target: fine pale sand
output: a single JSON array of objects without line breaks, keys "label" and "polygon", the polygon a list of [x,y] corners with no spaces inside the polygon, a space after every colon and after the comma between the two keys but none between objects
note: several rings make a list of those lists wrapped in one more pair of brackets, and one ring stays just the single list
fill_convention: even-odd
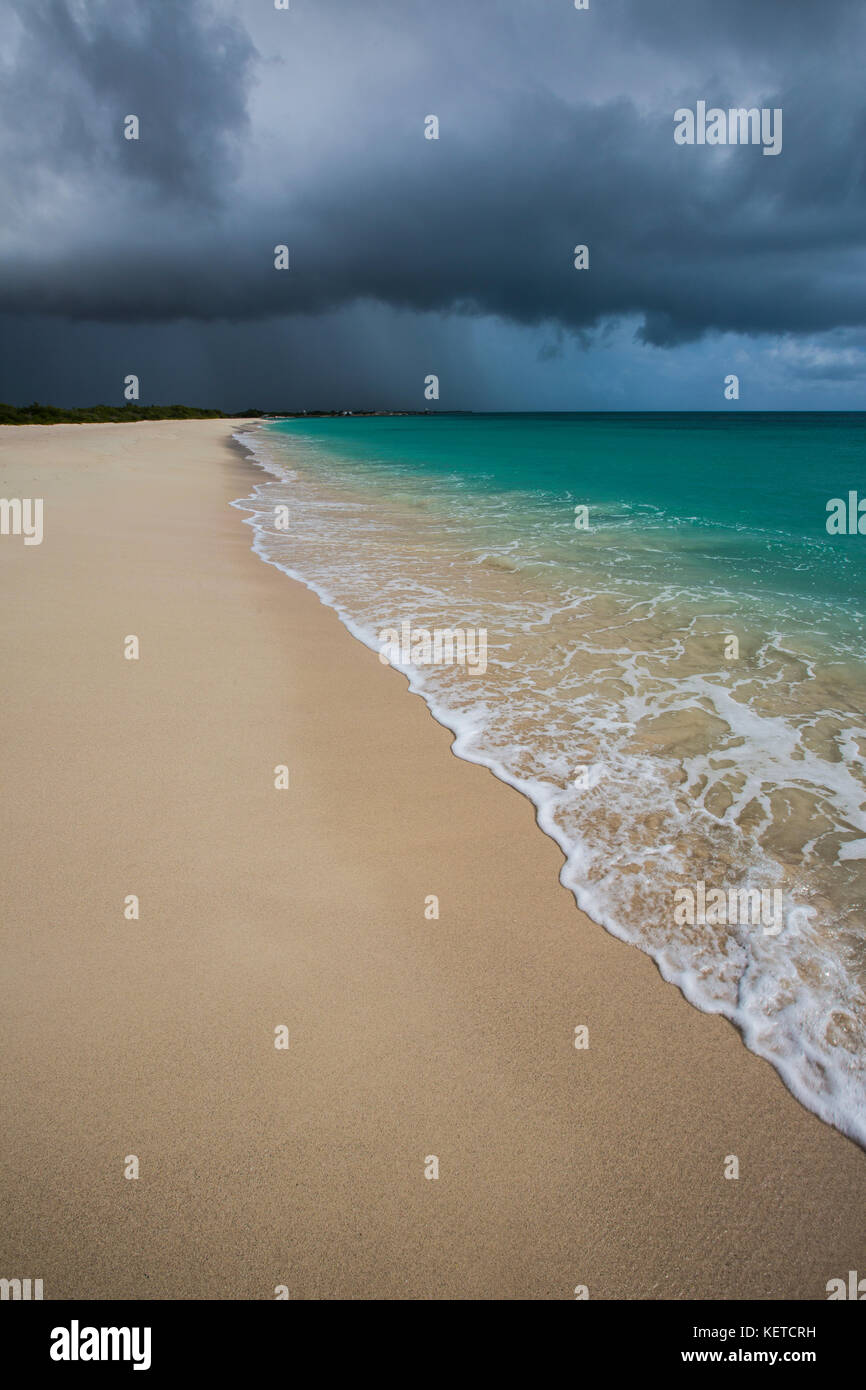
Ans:
[{"label": "fine pale sand", "polygon": [[[2,536],[3,745],[2,1226],[0,1276],[43,1278],[46,1297],[268,1299],[284,1284],[293,1298],[570,1298],[584,1284],[593,1298],[824,1298],[827,1279],[866,1269],[866,1154],[801,1108],[726,1022],[694,1011],[646,958],[582,917],[557,879],[561,857],[522,796],[449,753],[450,737],[395,673],[353,639],[312,594],[257,558],[241,513],[227,505],[260,478],[219,421],[0,430],[0,496],[45,498],[43,545]],[[124,660],[124,637],[139,636],[141,660]],[[124,920],[126,895],[140,896],[140,921]],[[275,765],[290,767],[290,789],[274,789]],[[441,899],[439,921],[424,919],[427,894]],[[739,1157],[739,1180],[724,1179],[726,1155]],[[589,1026],[589,1050],[572,1045],[578,1024]],[[138,1156],[140,1179],[124,1178],[126,1156]],[[289,1050],[273,1047],[279,1024],[289,1027]],[[429,1155],[439,1157],[439,1181],[424,1178]]]}]

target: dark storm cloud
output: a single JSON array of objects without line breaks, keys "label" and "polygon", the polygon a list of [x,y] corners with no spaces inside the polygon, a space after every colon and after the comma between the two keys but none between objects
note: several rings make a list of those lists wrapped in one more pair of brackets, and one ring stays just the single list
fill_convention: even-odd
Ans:
[{"label": "dark storm cloud", "polygon": [[[87,173],[109,174],[131,199],[142,181],[161,198],[214,201],[220,194],[240,158],[239,138],[247,128],[246,91],[257,54],[246,32],[236,20],[217,17],[205,0],[146,0],[135,4],[113,0],[12,0],[11,11],[18,20],[14,58],[8,59],[0,94],[0,115],[5,133],[15,132],[14,142],[5,151],[6,172],[27,183],[49,173],[79,180]],[[138,143],[121,138],[125,117],[137,114],[144,126]]]},{"label": "dark storm cloud", "polygon": [[[30,0],[16,7],[24,28],[9,103],[27,116],[26,162],[19,146],[8,152],[21,205],[0,274],[0,309],[115,322],[242,320],[327,311],[365,299],[412,311],[494,314],[521,324],[558,323],[576,332],[617,315],[638,316],[646,343],[669,346],[712,331],[806,334],[865,322],[866,111],[861,93],[862,5],[841,0],[821,10],[808,0],[593,1],[590,11],[578,14],[561,0],[535,3],[321,3],[277,16],[269,0],[236,5]],[[765,157],[759,147],[676,147],[673,111],[701,99],[719,107],[768,105],[784,110],[784,145],[779,157]],[[123,142],[119,125],[127,111],[142,115],[142,140]],[[423,140],[423,118],[432,112],[442,120],[440,141]],[[48,170],[66,217],[62,228],[42,182]],[[574,244],[590,246],[590,273],[572,268]],[[272,267],[277,243],[290,246],[291,271]],[[235,185],[233,156],[242,147],[246,160]],[[36,72],[53,73],[49,84],[34,85]],[[57,182],[70,169],[74,190]]]},{"label": "dark storm cloud", "polygon": [[677,0],[649,0],[648,4],[634,0],[613,0],[619,22],[653,47],[688,53],[697,50],[713,54],[723,47],[754,57],[759,54],[775,60],[781,55],[803,58],[832,43],[844,34],[862,9],[861,0],[831,0],[828,4],[819,6],[812,0],[726,0],[722,3],[699,0],[688,3]]}]

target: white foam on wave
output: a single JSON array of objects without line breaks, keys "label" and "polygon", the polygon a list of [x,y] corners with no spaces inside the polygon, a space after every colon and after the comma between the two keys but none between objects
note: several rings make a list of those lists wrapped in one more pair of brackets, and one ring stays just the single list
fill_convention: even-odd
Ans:
[{"label": "white foam on wave", "polygon": [[[703,673],[677,674],[675,667],[687,644],[685,633],[671,642],[669,675],[657,669],[660,653],[635,650],[614,635],[636,620],[654,621],[665,605],[637,598],[614,612],[601,640],[578,640],[562,651],[546,649],[543,666],[526,670],[504,639],[489,665],[507,676],[510,705],[545,734],[531,750],[507,733],[502,696],[480,688],[470,697],[464,684],[458,694],[431,669],[401,668],[410,688],[453,735],[454,755],[486,767],[533,802],[539,827],[557,843],[566,859],[560,877],[584,911],[613,935],[643,949],[695,1007],[730,1018],[751,1050],[772,1062],[793,1094],[816,1114],[866,1146],[866,1046],[862,997],[850,948],[851,924],[833,925],[833,904],[796,867],[785,866],[758,845],[758,830],[745,834],[738,821],[750,811],[757,827],[771,825],[780,788],[819,795],[839,840],[833,863],[841,865],[864,858],[864,787],[853,771],[858,739],[866,730],[850,726],[838,738],[839,760],[820,757],[803,740],[810,726],[745,701],[745,682],[716,680]],[[318,595],[359,641],[378,652],[384,605],[374,620],[361,616],[358,585],[378,531],[386,542],[393,528],[374,512],[364,516],[363,542],[355,557],[345,535],[334,545],[334,518],[357,511],[358,499],[306,498],[304,517],[320,545],[298,565],[279,553],[262,488],[232,504],[247,512],[256,554]],[[778,936],[744,925],[713,939],[676,933],[668,888],[690,872],[681,855],[696,834],[705,835],[709,853],[730,864],[738,886],[762,887],[791,869],[784,930]],[[688,750],[675,760],[685,775],[683,798],[672,794],[667,765],[631,740],[634,729],[664,719],[682,720],[698,708],[725,727],[724,748]],[[570,593],[507,611],[511,634],[535,637],[589,604],[587,595]],[[387,563],[387,547],[382,556],[381,593],[459,615],[443,605],[442,579]],[[290,488],[301,476],[284,452],[294,441],[259,430],[236,436],[262,468]],[[773,633],[748,680],[770,696],[779,671],[773,651],[785,653],[783,638]],[[577,795],[568,780],[581,747],[575,744],[575,726],[604,772]],[[721,815],[709,815],[695,789],[718,786],[733,748],[736,776],[724,783],[731,802]],[[467,566],[488,558],[517,559],[512,548],[478,547]],[[596,674],[571,669],[578,654],[598,664],[600,652],[610,663]],[[802,851],[820,877],[819,845],[811,841]],[[644,815],[658,820],[650,839],[636,832]],[[618,699],[610,698],[603,683],[615,677]]]}]

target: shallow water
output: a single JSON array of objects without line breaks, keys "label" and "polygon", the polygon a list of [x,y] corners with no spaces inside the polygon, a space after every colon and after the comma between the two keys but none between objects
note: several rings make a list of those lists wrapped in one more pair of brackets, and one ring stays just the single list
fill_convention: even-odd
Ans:
[{"label": "shallow water", "polygon": [[[412,686],[456,734],[455,753],[490,767],[534,800],[542,827],[557,839],[568,859],[562,876],[583,909],[612,932],[644,949],[699,1008],[726,1014],[809,1107],[866,1145],[866,637],[864,631],[866,536],[827,534],[827,501],[857,488],[866,433],[864,416],[741,415],[447,416],[285,421],[242,436],[270,472],[244,501],[260,555],[314,588],[361,640],[380,650],[385,629],[485,631],[487,664],[405,665]],[[759,920],[737,893],[763,888],[767,909]],[[682,903],[701,894],[716,906],[692,921]],[[278,529],[275,507],[289,506],[289,529]],[[579,506],[588,507],[588,530],[574,526]]]}]

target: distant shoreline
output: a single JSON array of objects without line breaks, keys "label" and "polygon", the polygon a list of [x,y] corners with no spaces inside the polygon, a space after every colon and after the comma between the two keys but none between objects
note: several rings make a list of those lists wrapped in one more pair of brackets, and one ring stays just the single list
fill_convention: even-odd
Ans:
[{"label": "distant shoreline", "polygon": [[[179,405],[165,406],[134,406],[114,407],[102,405],[67,409],[33,402],[30,406],[20,407],[0,403],[0,425],[47,425],[65,423],[97,424],[102,423],[131,423],[150,420],[272,420],[313,417],[317,418],[409,416],[420,416],[437,413],[428,411],[392,410],[324,410],[266,412],[252,409],[234,413]],[[474,412],[448,412],[452,414],[470,414]]]},{"label": "distant shoreline", "polygon": [[737,410],[733,412],[721,410],[579,410],[519,411],[429,410],[313,410],[275,411],[247,410],[234,413],[183,406],[112,407],[103,405],[69,409],[35,403],[25,407],[13,406],[0,402],[0,426],[72,424],[122,424],[164,420],[189,421],[199,420],[250,421],[269,423],[293,419],[354,418],[391,418],[525,416],[669,418],[677,416],[747,418],[765,417],[769,419],[826,416],[852,417],[866,415],[864,410]]}]

